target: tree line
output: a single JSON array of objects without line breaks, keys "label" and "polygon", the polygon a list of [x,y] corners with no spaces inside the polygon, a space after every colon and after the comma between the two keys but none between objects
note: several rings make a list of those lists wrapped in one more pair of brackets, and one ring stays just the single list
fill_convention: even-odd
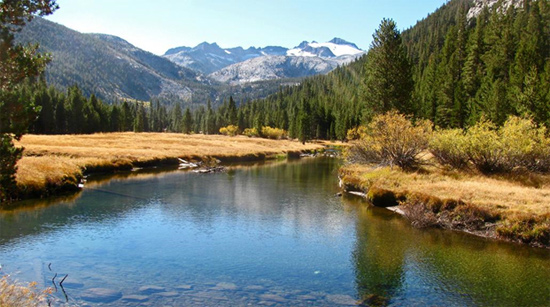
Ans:
[{"label": "tree line", "polygon": [[85,133],[118,131],[155,132],[167,131],[174,132],[214,134],[227,125],[237,126],[241,132],[248,128],[276,127],[288,131],[288,136],[305,141],[309,139],[335,139],[344,140],[349,129],[369,122],[374,115],[394,110],[422,119],[428,119],[441,128],[465,128],[477,122],[483,117],[501,126],[510,115],[531,117],[538,123],[550,124],[550,8],[547,0],[526,1],[519,7],[510,6],[506,11],[502,10],[502,1],[491,8],[484,8],[476,18],[467,19],[470,1],[458,0],[448,3],[410,29],[401,33],[392,19],[384,19],[373,36],[373,42],[367,55],[347,66],[339,67],[329,74],[307,78],[298,86],[280,87],[276,93],[266,98],[236,102],[231,96],[213,108],[210,101],[204,106],[183,107],[180,103],[169,106],[158,101],[148,102],[125,101],[108,104],[103,103],[93,95],[86,99],[75,85],[63,94],[39,85],[33,94],[35,105],[42,107],[38,120],[31,131],[35,133]]}]

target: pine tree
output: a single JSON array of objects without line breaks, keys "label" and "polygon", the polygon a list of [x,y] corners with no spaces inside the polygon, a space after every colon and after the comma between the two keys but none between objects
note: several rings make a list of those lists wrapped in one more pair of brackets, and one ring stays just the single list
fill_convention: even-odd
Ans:
[{"label": "pine tree", "polygon": [[192,132],[193,128],[193,119],[189,107],[187,107],[184,114],[183,119],[183,123],[182,132],[186,134],[190,134]]},{"label": "pine tree", "polygon": [[412,105],[411,96],[414,84],[412,78],[412,67],[402,42],[401,35],[394,21],[390,19],[383,19],[379,27],[373,36],[373,42],[367,56],[365,88],[365,98],[367,105],[367,119],[375,114],[382,113],[394,109],[400,112],[410,114],[415,111]]},{"label": "pine tree", "polygon": [[148,127],[147,125],[148,121],[147,117],[147,113],[143,104],[139,104],[139,106],[137,106],[137,110],[136,115],[134,121],[134,129],[133,127],[134,132],[144,132],[148,131]]},{"label": "pine tree", "polygon": [[304,143],[312,138],[312,126],[311,109],[309,101],[304,98],[302,101],[301,107],[298,113],[297,122],[298,137],[299,141]]},{"label": "pine tree", "polygon": [[38,110],[33,106],[32,97],[21,95],[20,87],[25,79],[38,77],[44,70],[49,59],[38,53],[38,46],[28,46],[16,45],[14,41],[14,33],[20,31],[22,27],[36,15],[44,16],[52,13],[57,7],[54,0],[13,0],[3,1],[0,7],[0,203],[11,200],[15,197],[16,187],[15,175],[17,170],[16,162],[21,158],[23,149],[15,147],[13,141],[20,140],[23,134],[27,132],[32,120],[36,117]]}]

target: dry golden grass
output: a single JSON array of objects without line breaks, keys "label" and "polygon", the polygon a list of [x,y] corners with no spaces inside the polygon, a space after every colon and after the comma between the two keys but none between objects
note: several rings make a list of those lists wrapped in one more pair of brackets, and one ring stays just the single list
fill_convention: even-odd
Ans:
[{"label": "dry golden grass", "polygon": [[496,212],[508,215],[517,214],[532,214],[541,215],[550,214],[550,177],[539,176],[541,181],[538,187],[530,187],[511,180],[497,179],[480,175],[458,172],[447,172],[434,168],[429,168],[422,172],[406,173],[396,168],[392,170],[388,168],[374,169],[366,165],[348,165],[341,172],[347,177],[345,181],[353,181],[364,188],[372,186],[393,191],[399,194],[406,193],[419,193],[443,199],[459,200]]},{"label": "dry golden grass", "polygon": [[251,158],[319,149],[323,147],[323,143],[308,143],[304,145],[296,141],[284,140],[273,140],[240,136],[236,137],[231,137],[216,135],[191,135],[164,133],[107,133],[87,135],[25,135],[18,145],[25,147],[24,156],[18,163],[17,183],[23,193],[29,195],[36,194],[48,187],[55,187],[74,184],[85,170],[96,170],[118,168],[130,168],[135,165],[152,164],[177,158],[194,159],[213,156],[221,159],[242,158],[247,157]]},{"label": "dry golden grass", "polygon": [[129,159],[133,161],[144,161],[162,158],[205,156],[235,157],[253,154],[274,154],[292,151],[311,150],[322,148],[320,144],[307,143],[305,146],[298,142],[286,140],[277,141],[267,139],[242,137],[231,137],[216,135],[191,135],[164,133],[108,133],[106,134],[49,136],[43,135],[25,135],[20,143],[26,148],[25,155],[62,155],[80,158],[123,159]]}]

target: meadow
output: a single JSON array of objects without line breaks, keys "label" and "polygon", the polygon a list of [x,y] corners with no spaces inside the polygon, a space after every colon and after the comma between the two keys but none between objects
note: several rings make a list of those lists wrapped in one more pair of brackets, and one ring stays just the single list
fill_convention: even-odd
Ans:
[{"label": "meadow", "polygon": [[169,133],[104,133],[85,135],[25,135],[17,145],[25,147],[24,156],[18,163],[17,182],[20,193],[23,198],[48,196],[69,190],[75,190],[83,175],[88,173],[109,172],[120,170],[130,170],[137,167],[146,167],[166,165],[178,165],[178,158],[195,161],[201,161],[215,158],[225,162],[230,161],[241,161],[260,160],[281,155],[296,154],[323,148],[323,143],[308,143],[304,144],[290,140],[274,140],[241,136],[231,137],[219,135],[193,135]]}]

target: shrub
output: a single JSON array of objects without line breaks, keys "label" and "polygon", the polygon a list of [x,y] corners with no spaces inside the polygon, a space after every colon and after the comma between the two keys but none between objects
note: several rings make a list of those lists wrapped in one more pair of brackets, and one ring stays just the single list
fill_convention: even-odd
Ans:
[{"label": "shrub", "polygon": [[376,116],[368,126],[364,134],[346,153],[346,157],[349,161],[359,163],[373,163],[391,166],[397,165],[403,169],[414,169],[420,166],[423,162],[420,155],[423,151],[427,149],[432,130],[430,121],[418,121],[415,125],[403,115],[393,111],[384,114]]},{"label": "shrub", "polygon": [[464,143],[464,149],[469,159],[480,172],[488,174],[488,173],[511,172],[518,168],[522,168],[532,171],[546,171],[550,170],[550,140],[546,135],[546,127],[539,127],[530,119],[515,117],[510,117],[501,128],[497,129],[493,124],[486,120],[482,120],[475,125],[469,128],[465,135],[466,141],[459,135],[453,135],[449,131],[446,135],[451,139],[446,142],[458,144],[456,146],[461,147]]},{"label": "shrub", "polygon": [[504,165],[507,170],[512,170],[517,167],[524,167],[531,171],[548,171],[550,168],[550,139],[546,137],[546,128],[537,126],[531,119],[515,117],[510,117],[500,129],[499,134],[505,156]]},{"label": "shrub", "polygon": [[236,136],[238,131],[238,127],[234,125],[228,125],[228,126],[220,128],[219,132],[224,135],[231,136]]},{"label": "shrub", "polygon": [[492,173],[504,171],[505,167],[504,162],[504,152],[503,147],[500,141],[499,134],[494,124],[487,120],[483,119],[475,125],[469,128],[466,133],[466,139],[465,150],[469,159],[478,170],[483,173]]},{"label": "shrub", "polygon": [[452,129],[450,130],[441,130],[435,133],[429,144],[429,149],[436,161],[442,165],[457,169],[463,169],[467,167],[469,160],[469,158],[466,152],[466,147],[467,141],[466,137],[461,129]]},{"label": "shrub", "polygon": [[361,137],[365,135],[367,130],[367,127],[363,126],[359,126],[348,130],[347,133],[346,138],[348,141],[352,141],[361,139]]},{"label": "shrub", "polygon": [[25,286],[16,284],[9,281],[7,277],[3,276],[4,277],[0,277],[0,306],[10,307],[13,306],[47,306],[47,296],[51,293],[51,289],[47,289],[41,292],[36,289],[36,283],[30,283],[29,286]]},{"label": "shrub", "polygon": [[270,139],[280,139],[286,136],[286,131],[282,129],[277,128],[273,128],[269,126],[263,126],[261,130],[262,135]]},{"label": "shrub", "polygon": [[259,135],[258,130],[255,128],[247,128],[243,131],[243,135],[250,137],[258,137]]}]

